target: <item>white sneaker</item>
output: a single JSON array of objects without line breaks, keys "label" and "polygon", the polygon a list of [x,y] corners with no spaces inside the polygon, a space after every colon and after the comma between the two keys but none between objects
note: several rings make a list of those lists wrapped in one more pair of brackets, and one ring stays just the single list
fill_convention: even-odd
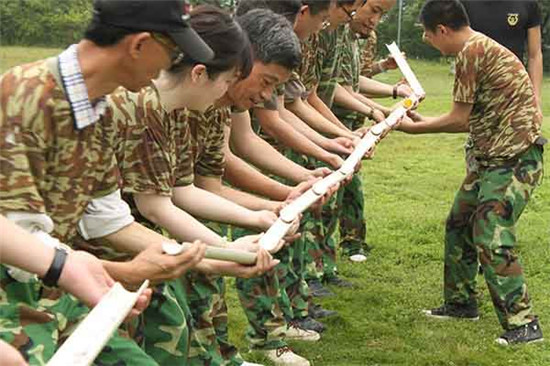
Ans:
[{"label": "white sneaker", "polygon": [[367,257],[363,254],[356,254],[349,257],[349,259],[353,262],[360,263],[358,262],[363,262],[367,260]]},{"label": "white sneaker", "polygon": [[308,330],[298,327],[297,324],[289,323],[286,331],[285,340],[294,340],[314,342],[320,340],[320,334],[312,330]]},{"label": "white sneaker", "polygon": [[271,361],[277,366],[310,366],[310,362],[306,359],[296,354],[287,346],[281,347],[274,350],[263,350],[259,351],[267,357]]},{"label": "white sneaker", "polygon": [[244,362],[240,365],[243,366],[264,366],[263,364],[251,363],[252,362],[242,361]]}]

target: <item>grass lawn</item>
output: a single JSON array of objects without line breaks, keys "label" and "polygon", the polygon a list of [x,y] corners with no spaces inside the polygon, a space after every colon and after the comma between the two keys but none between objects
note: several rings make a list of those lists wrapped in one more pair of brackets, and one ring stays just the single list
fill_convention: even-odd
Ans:
[{"label": "grass lawn", "polygon": [[[298,353],[310,359],[315,366],[396,365],[496,366],[509,365],[541,366],[550,365],[550,342],[520,347],[502,348],[493,343],[501,333],[483,278],[479,278],[481,318],[479,322],[446,322],[426,319],[420,312],[421,308],[439,306],[442,300],[443,240],[444,222],[455,193],[464,175],[463,150],[466,134],[446,134],[427,136],[411,136],[395,131],[380,144],[374,160],[365,162],[363,170],[369,243],[373,248],[366,263],[353,265],[345,261],[338,263],[341,274],[355,283],[358,288],[351,290],[335,290],[339,296],[321,301],[325,307],[339,311],[340,317],[327,320],[328,329],[319,343],[295,343],[291,346]],[[537,189],[520,222],[518,229],[518,247],[524,266],[532,299],[546,334],[550,339],[550,185],[547,177],[541,187]],[[411,65],[428,94],[420,109],[421,114],[436,115],[448,111],[451,105],[450,93],[453,80],[447,64],[411,61]],[[229,296],[231,338],[241,348],[246,359],[266,362],[260,355],[246,353],[245,320],[232,286],[228,286]],[[2,47],[0,51],[0,70],[4,70],[12,65],[55,54],[57,50],[13,47]],[[550,138],[550,78],[544,81],[545,121],[543,131]],[[380,75],[379,80],[394,83],[400,76],[398,71]],[[546,170],[550,169],[547,156]]]}]

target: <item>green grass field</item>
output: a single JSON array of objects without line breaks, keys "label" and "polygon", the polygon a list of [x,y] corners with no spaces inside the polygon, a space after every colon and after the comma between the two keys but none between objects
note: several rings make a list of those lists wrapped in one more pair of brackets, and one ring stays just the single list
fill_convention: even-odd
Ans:
[{"label": "green grass field", "polygon": [[[373,248],[366,263],[353,265],[345,261],[338,263],[341,274],[355,283],[358,288],[351,290],[335,290],[339,296],[321,301],[325,307],[339,311],[341,317],[327,320],[328,329],[319,343],[292,343],[293,350],[312,361],[315,366],[403,365],[478,366],[494,365],[550,366],[550,339],[540,344],[519,347],[503,348],[494,344],[494,340],[501,332],[483,278],[479,276],[481,320],[477,323],[427,320],[420,312],[421,308],[438,306],[442,300],[443,240],[444,222],[455,193],[464,175],[463,150],[465,134],[421,136],[410,136],[395,131],[380,144],[374,160],[365,162],[363,170],[369,243]],[[550,184],[548,176],[535,193],[520,222],[518,247],[524,265],[532,299],[548,339],[550,335]],[[436,115],[448,111],[451,104],[452,77],[447,64],[410,61],[428,95],[420,110],[421,114]],[[246,353],[245,318],[229,285],[230,335],[247,360],[265,361],[260,355]],[[0,48],[0,65],[2,71],[15,64],[34,60],[54,54],[58,50],[9,47]],[[545,136],[550,137],[550,80],[546,78],[544,85]],[[381,75],[378,79],[394,83],[401,75],[396,71]],[[547,172],[550,167],[548,160],[545,165]]]}]

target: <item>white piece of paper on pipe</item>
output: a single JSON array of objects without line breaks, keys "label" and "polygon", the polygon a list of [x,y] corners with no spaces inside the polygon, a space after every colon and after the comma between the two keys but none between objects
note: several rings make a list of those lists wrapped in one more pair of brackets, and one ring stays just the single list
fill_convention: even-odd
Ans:
[{"label": "white piece of paper on pipe", "polygon": [[425,96],[425,92],[418,80],[416,76],[403,56],[396,43],[394,41],[391,45],[386,45],[391,55],[394,59],[403,75],[416,95],[421,98]]},{"label": "white piece of paper on pipe", "polygon": [[47,366],[88,366],[92,363],[133,307],[141,293],[148,287],[148,281],[145,281],[141,286],[137,292],[128,292],[118,281],[92,310],[54,355],[47,364]]}]

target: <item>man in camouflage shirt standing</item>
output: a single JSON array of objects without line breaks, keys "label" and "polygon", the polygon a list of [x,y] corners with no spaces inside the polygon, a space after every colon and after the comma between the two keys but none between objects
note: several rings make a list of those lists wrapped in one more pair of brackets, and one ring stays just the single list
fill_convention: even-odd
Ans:
[{"label": "man in camouflage shirt standing", "polygon": [[541,182],[544,139],[541,135],[542,116],[538,110],[534,90],[526,70],[517,57],[503,46],[470,28],[468,17],[458,0],[430,0],[423,7],[420,17],[426,41],[446,55],[456,55],[456,72],[453,92],[454,100],[452,111],[439,117],[430,118],[414,115],[415,123],[406,119],[399,129],[409,133],[470,132],[466,151],[467,175],[457,194],[446,223],[444,286],[444,303],[441,307],[424,311],[429,317],[478,320],[476,281],[479,259],[499,321],[506,332],[496,341],[504,345],[542,341],[542,332],[529,298],[521,264],[515,250],[516,240],[515,227],[535,188]]}]

